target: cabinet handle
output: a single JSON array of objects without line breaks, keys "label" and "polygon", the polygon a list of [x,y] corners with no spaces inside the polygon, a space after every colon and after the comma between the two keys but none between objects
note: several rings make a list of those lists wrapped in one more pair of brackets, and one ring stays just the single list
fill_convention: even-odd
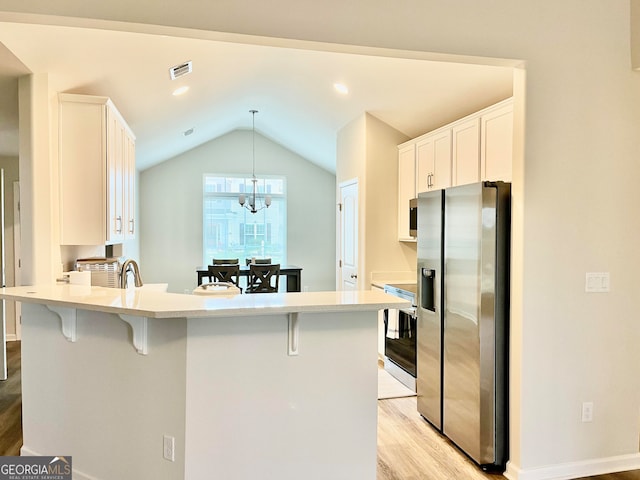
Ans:
[{"label": "cabinet handle", "polygon": [[129,224],[130,222],[130,226],[129,233],[132,234],[134,233],[134,219],[130,219]]},{"label": "cabinet handle", "polygon": [[354,279],[358,277],[357,276],[356,274],[352,274],[351,273],[350,278]]},{"label": "cabinet handle", "polygon": [[117,217],[116,218],[116,233],[121,234],[122,232],[122,218],[123,217],[119,216]]}]

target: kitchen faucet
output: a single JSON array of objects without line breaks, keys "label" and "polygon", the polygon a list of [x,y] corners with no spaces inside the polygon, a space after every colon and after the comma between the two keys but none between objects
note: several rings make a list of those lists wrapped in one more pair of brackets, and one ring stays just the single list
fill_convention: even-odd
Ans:
[{"label": "kitchen faucet", "polygon": [[132,271],[134,275],[135,286],[140,288],[143,284],[141,277],[138,264],[132,259],[127,259],[123,264],[121,269],[120,276],[120,288],[125,289],[127,288],[127,275],[129,271]]}]

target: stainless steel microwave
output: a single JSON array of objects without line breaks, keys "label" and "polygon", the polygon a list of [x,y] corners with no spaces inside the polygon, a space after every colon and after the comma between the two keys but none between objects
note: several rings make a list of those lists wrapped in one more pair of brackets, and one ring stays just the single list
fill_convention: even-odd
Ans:
[{"label": "stainless steel microwave", "polygon": [[419,199],[415,198],[410,200],[409,205],[409,235],[412,237],[417,237],[417,222],[418,216],[417,214],[418,200]]}]

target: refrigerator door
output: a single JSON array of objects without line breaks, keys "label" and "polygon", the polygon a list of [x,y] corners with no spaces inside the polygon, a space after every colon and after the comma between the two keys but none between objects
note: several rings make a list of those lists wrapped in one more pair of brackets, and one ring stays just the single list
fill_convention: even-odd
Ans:
[{"label": "refrigerator door", "polygon": [[509,196],[509,185],[485,182],[446,189],[445,195],[444,280],[443,433],[447,436],[480,465],[495,465],[505,462],[506,436],[502,423],[506,421],[505,403],[506,387],[505,357],[506,345],[505,323],[508,310],[508,222],[502,221],[504,206]]},{"label": "refrigerator door", "polygon": [[442,346],[442,312],[441,308],[442,290],[442,266],[443,212],[442,208],[443,190],[421,193],[418,199],[418,239],[417,250],[418,264],[417,281],[418,289],[416,301],[417,305],[417,378],[416,382],[417,398],[417,408],[420,414],[438,429],[442,426],[441,380],[442,376],[441,350]]}]

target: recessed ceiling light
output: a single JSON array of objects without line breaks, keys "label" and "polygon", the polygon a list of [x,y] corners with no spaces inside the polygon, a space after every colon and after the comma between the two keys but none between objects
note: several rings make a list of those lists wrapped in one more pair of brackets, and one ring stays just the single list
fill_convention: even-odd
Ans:
[{"label": "recessed ceiling light", "polygon": [[348,94],[349,90],[347,86],[341,83],[334,83],[334,89],[339,93],[344,95]]},{"label": "recessed ceiling light", "polygon": [[173,91],[172,95],[177,96],[184,94],[185,93],[189,90],[189,87],[187,86],[182,86]]}]

